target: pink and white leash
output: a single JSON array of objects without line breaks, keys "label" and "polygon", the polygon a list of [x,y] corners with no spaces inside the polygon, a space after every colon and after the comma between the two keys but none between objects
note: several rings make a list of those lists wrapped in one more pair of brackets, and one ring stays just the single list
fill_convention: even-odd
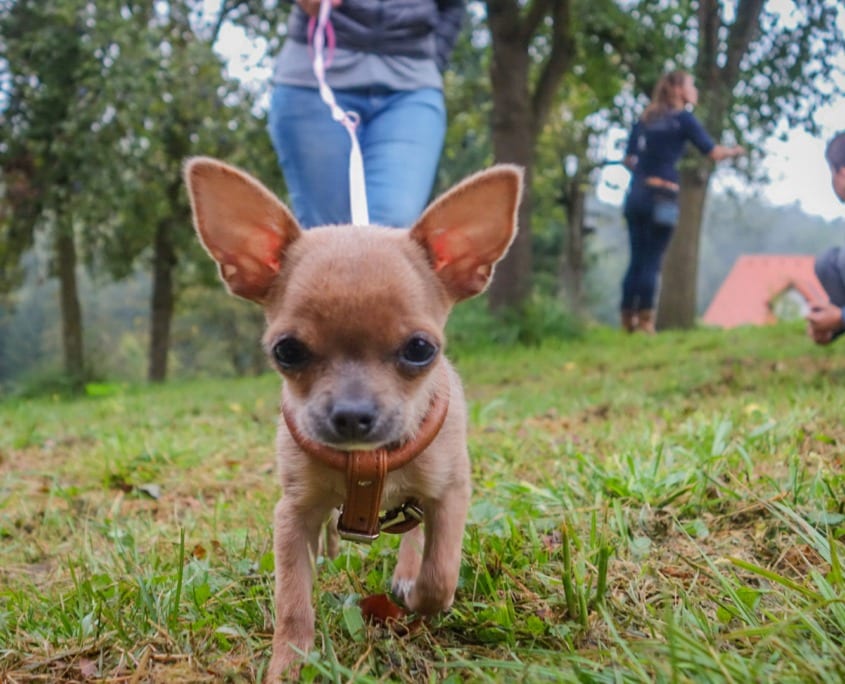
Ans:
[{"label": "pink and white leash", "polygon": [[321,98],[330,109],[333,119],[343,125],[349,135],[351,144],[349,167],[349,181],[351,216],[353,225],[369,225],[369,218],[362,155],[355,130],[360,120],[357,112],[346,112],[337,104],[333,92],[326,82],[325,77],[326,63],[324,59],[324,51],[328,35],[330,52],[334,45],[334,35],[329,19],[331,8],[331,0],[321,0],[317,21],[312,17],[309,23],[309,33],[313,40],[313,70],[318,82]]}]

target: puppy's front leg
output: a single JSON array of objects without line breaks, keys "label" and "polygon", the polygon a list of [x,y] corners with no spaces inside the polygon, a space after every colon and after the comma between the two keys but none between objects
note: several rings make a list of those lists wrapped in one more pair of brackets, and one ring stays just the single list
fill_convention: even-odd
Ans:
[{"label": "puppy's front leg", "polygon": [[392,590],[394,594],[407,604],[408,598],[419,574],[425,540],[422,527],[416,527],[403,535],[400,544],[397,563],[392,578]]},{"label": "puppy's front leg", "polygon": [[276,506],[274,517],[275,587],[275,604],[276,616],[273,640],[273,653],[265,682],[278,682],[282,675],[296,679],[298,667],[295,663],[302,657],[294,648],[304,652],[312,648],[314,637],[314,613],[311,601],[313,578],[313,562],[316,555],[321,523],[325,516],[318,511],[307,510],[286,494]]},{"label": "puppy's front leg", "polygon": [[470,486],[468,480],[454,485],[443,500],[426,503],[424,516],[425,538],[422,562],[416,580],[405,597],[407,607],[415,612],[428,615],[448,609],[453,602],[460,569],[462,540],[470,497]]}]

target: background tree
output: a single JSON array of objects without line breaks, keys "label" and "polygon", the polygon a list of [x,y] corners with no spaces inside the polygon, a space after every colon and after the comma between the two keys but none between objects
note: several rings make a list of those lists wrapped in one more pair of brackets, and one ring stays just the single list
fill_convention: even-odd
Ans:
[{"label": "background tree", "polygon": [[[167,376],[172,324],[180,289],[214,277],[194,235],[180,170],[186,157],[197,154],[220,157],[249,168],[254,173],[281,187],[280,175],[267,137],[265,116],[256,107],[256,94],[226,74],[226,64],[214,48],[226,22],[241,28],[268,51],[277,51],[279,34],[288,8],[251,0],[226,0],[211,15],[202,0],[172,0],[158,3],[136,3],[131,17],[139,34],[147,40],[133,42],[132,57],[124,62],[131,70],[141,66],[145,78],[136,86],[127,86],[133,94],[132,104],[127,109],[128,129],[135,132],[127,145],[131,150],[136,171],[126,205],[133,210],[123,214],[124,229],[143,238],[127,251],[125,241],[113,241],[111,264],[115,276],[140,258],[148,262],[152,276],[147,377],[151,382],[163,381]],[[234,315],[228,308],[225,315]]]},{"label": "background tree", "polygon": [[[264,117],[254,112],[254,97],[235,80],[225,77],[225,65],[213,48],[225,12],[233,10],[225,2],[218,15],[199,23],[196,17],[201,5],[195,0],[172,0],[167,3],[139,4],[132,18],[143,41],[136,41],[124,61],[129,79],[134,77],[138,85],[126,84],[126,90],[132,94],[124,109],[127,129],[133,132],[125,141],[133,161],[134,172],[127,187],[125,206],[132,210],[122,212],[121,230],[137,236],[131,244],[115,238],[103,247],[114,275],[119,275],[140,256],[148,262],[152,275],[149,335],[148,379],[155,382],[166,379],[171,341],[171,328],[180,284],[176,275],[182,273],[182,284],[189,282],[196,271],[205,272],[205,266],[189,266],[200,251],[193,232],[189,207],[180,171],[186,157],[197,154],[222,157],[235,164],[250,162],[253,172],[257,166],[275,170],[274,157],[265,136]],[[137,80],[138,66],[142,66],[143,79]]]},{"label": "background tree", "polygon": [[118,139],[113,106],[100,95],[113,65],[112,38],[114,25],[93,4],[79,0],[19,0],[0,6],[0,61],[3,69],[4,107],[0,130],[0,166],[3,170],[6,205],[3,229],[7,239],[3,257],[7,264],[32,244],[40,231],[51,246],[53,273],[58,277],[62,324],[62,344],[66,374],[73,384],[79,385],[85,377],[82,320],[76,277],[78,256],[76,233],[81,221],[108,221],[114,206],[108,194],[98,197],[87,191],[100,174]]},{"label": "background tree", "polygon": [[[505,259],[498,265],[496,275],[489,291],[490,304],[493,310],[517,306],[527,299],[531,286],[532,260],[531,228],[532,192],[537,138],[550,113],[558,87],[570,67],[575,53],[572,2],[578,0],[537,0],[525,6],[516,0],[489,0],[485,3],[491,44],[490,79],[492,91],[491,138],[495,161],[519,164],[525,169],[525,188],[519,214],[520,229]],[[532,49],[538,48],[536,63],[532,58]]]},{"label": "background tree", "polygon": [[[519,306],[529,294],[533,269],[531,218],[534,212],[535,168],[537,161],[537,144],[550,116],[562,100],[570,102],[569,115],[565,106],[559,112],[567,124],[578,125],[571,117],[572,112],[584,117],[599,112],[602,118],[591,125],[597,132],[619,118],[621,101],[615,101],[628,78],[635,80],[635,71],[648,76],[657,71],[655,61],[674,51],[681,37],[681,30],[666,26],[667,15],[674,22],[678,10],[654,7],[655,3],[643,2],[633,6],[609,0],[535,0],[526,4],[515,0],[490,0],[485,3],[491,53],[489,70],[492,95],[490,133],[495,161],[517,163],[526,169],[526,190],[519,214],[520,230],[507,256],[499,266],[490,290],[490,302],[493,309]],[[598,107],[589,113],[574,103],[587,101]],[[646,21],[637,7],[643,3],[651,7]],[[553,168],[561,169],[559,156]],[[584,86],[591,96],[584,97]]]},{"label": "background tree", "polygon": [[255,112],[255,96],[225,74],[225,64],[213,49],[225,13],[244,12],[250,3],[224,3],[219,15],[203,20],[201,0],[176,0],[156,3],[136,2],[99,6],[79,0],[17,0],[2,7],[2,72],[5,88],[2,155],[4,207],[0,220],[5,239],[0,254],[0,271],[9,287],[19,282],[21,253],[33,246],[37,233],[49,236],[62,313],[65,372],[79,386],[87,373],[83,348],[83,321],[77,283],[77,263],[82,257],[94,277],[123,278],[145,260],[152,273],[148,378],[155,381],[166,377],[171,325],[178,287],[176,273],[186,282],[195,277],[207,278],[206,258],[196,259],[203,267],[190,268],[198,253],[180,169],[189,154],[206,154],[249,165],[266,179],[278,178],[274,156],[266,138],[263,116]]}]

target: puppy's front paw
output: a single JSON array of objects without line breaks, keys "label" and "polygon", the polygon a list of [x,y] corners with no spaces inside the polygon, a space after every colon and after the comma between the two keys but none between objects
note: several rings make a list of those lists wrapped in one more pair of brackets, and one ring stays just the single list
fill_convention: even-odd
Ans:
[{"label": "puppy's front paw", "polygon": [[394,570],[391,586],[392,594],[406,606],[412,593],[420,570],[424,540],[421,527],[417,527],[405,534],[401,540],[397,564]]},{"label": "puppy's front paw", "polygon": [[264,681],[265,684],[276,684],[279,682],[298,681],[301,667],[300,656],[294,652],[291,648],[285,646],[285,651],[279,654],[275,648]]},{"label": "puppy's front paw", "polygon": [[295,681],[299,679],[300,665],[291,665],[277,664],[272,660],[264,680],[264,684],[276,684],[287,681]]},{"label": "puppy's front paw", "polygon": [[272,656],[265,680],[266,684],[275,684],[280,681],[298,681],[302,660],[313,645],[313,630],[302,629],[299,637],[293,638],[289,636],[290,632],[281,632],[277,630],[274,634]]},{"label": "puppy's front paw", "polygon": [[448,610],[454,602],[455,584],[446,581],[441,577],[432,577],[422,572],[412,584],[404,600],[405,604],[409,610],[424,615],[431,615]]},{"label": "puppy's front paw", "polygon": [[394,596],[406,606],[408,606],[408,601],[414,587],[415,583],[414,579],[399,578],[394,576],[391,586],[391,590]]}]

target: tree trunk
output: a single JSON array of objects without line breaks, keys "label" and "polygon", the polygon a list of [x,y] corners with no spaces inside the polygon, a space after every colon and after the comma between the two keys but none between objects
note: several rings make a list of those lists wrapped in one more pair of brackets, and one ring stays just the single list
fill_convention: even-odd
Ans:
[{"label": "tree trunk", "polygon": [[[738,81],[740,65],[759,29],[761,15],[765,0],[744,0],[737,6],[735,20],[728,27],[721,22],[721,0],[701,0],[697,10],[699,27],[698,54],[694,71],[701,92],[704,105],[703,125],[716,142],[721,138],[727,116],[731,112],[734,101],[732,93]],[[695,164],[681,167],[680,222],[666,255],[658,311],[657,322],[659,329],[694,327],[697,302],[697,278],[700,235],[703,210],[712,169],[710,161],[698,160]]]},{"label": "tree trunk", "polygon": [[531,288],[531,276],[533,268],[531,227],[532,199],[531,186],[533,174],[533,162],[515,162],[520,164],[525,170],[523,195],[518,215],[519,230],[507,254],[497,266],[494,277],[489,289],[489,302],[491,310],[498,311],[508,308],[519,307],[528,298]]},{"label": "tree trunk", "polygon": [[65,372],[74,388],[79,390],[85,379],[82,314],[79,300],[76,273],[77,258],[71,221],[58,227],[55,248],[56,265],[59,282],[59,293],[62,324],[62,341]]},{"label": "tree trunk", "polygon": [[532,267],[531,212],[532,201],[531,194],[534,160],[535,124],[528,84],[530,58],[519,34],[498,23],[509,20],[493,13],[488,18],[492,32],[496,32],[499,40],[493,40],[490,72],[493,104],[491,127],[491,138],[496,161],[518,164],[525,169],[523,196],[518,216],[519,230],[505,258],[498,264],[489,292],[490,308],[495,311],[518,306],[526,300],[530,292]]},{"label": "tree trunk", "polygon": [[566,196],[567,222],[567,232],[564,248],[561,254],[559,272],[560,294],[565,297],[573,311],[577,313],[582,313],[584,308],[584,277],[585,271],[584,246],[584,206],[585,198],[580,179],[576,177],[570,181]]},{"label": "tree trunk", "polygon": [[657,322],[659,329],[679,328],[688,329],[695,325],[697,298],[697,277],[699,257],[700,234],[707,191],[711,172],[705,162],[692,167],[680,168],[680,219],[664,259],[660,289]]},{"label": "tree trunk", "polygon": [[[492,95],[491,137],[496,161],[520,164],[525,170],[523,195],[518,217],[519,231],[507,255],[498,266],[489,294],[490,307],[494,311],[523,304],[530,293],[532,269],[532,185],[537,137],[553,106],[558,87],[563,77],[570,69],[575,50],[572,32],[571,4],[569,0],[555,0],[527,3],[516,0],[487,0],[487,22],[491,37],[491,59],[490,72]],[[544,37],[550,48],[534,79],[530,78],[532,67],[532,41],[548,28],[552,29],[550,39]]]},{"label": "tree trunk", "polygon": [[175,250],[173,245],[169,220],[161,220],[157,226],[154,241],[153,272],[148,380],[152,382],[161,382],[166,379],[168,355],[170,343],[170,330],[174,307],[173,272],[176,262]]}]

